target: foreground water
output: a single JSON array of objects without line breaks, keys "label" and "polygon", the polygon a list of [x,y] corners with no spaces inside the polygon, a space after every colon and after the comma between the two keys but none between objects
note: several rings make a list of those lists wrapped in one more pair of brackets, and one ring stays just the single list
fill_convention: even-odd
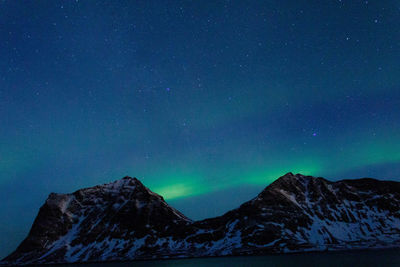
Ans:
[{"label": "foreground water", "polygon": [[360,266],[400,266],[400,249],[395,249],[391,250],[379,250],[363,251],[341,252],[313,253],[258,256],[225,257],[205,258],[179,259],[175,260],[140,261],[128,262],[120,262],[88,264],[78,264],[58,265],[56,266],[69,267],[119,267],[138,266],[142,267],[157,266],[241,266],[349,266],[353,267]]}]

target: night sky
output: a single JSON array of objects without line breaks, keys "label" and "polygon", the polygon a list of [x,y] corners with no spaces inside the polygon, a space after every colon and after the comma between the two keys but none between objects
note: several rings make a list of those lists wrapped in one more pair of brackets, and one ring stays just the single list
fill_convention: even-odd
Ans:
[{"label": "night sky", "polygon": [[328,178],[332,180],[365,177],[400,180],[400,1],[309,1],[75,1],[10,1],[0,1],[0,256],[6,256],[26,236],[38,211],[50,192],[68,193],[81,188],[113,181],[127,175],[136,177],[189,217],[197,219],[218,215],[253,197],[273,180],[289,171]]}]

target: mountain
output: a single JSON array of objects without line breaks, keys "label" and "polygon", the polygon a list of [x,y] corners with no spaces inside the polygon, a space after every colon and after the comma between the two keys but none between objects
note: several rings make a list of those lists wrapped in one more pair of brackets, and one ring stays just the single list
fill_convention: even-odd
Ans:
[{"label": "mountain", "polygon": [[179,228],[193,222],[178,211],[168,205],[161,196],[152,192],[147,188],[136,178],[126,177],[112,183],[79,190],[71,194],[59,194],[51,193],[45,203],[40,209],[27,238],[21,243],[15,252],[8,256],[5,261],[18,264],[31,263],[91,261],[118,259],[123,257],[134,258],[136,253],[148,255],[152,252],[143,245],[151,240],[158,240],[166,236],[174,238]]},{"label": "mountain", "polygon": [[258,196],[221,216],[200,221],[192,221],[166,203],[162,197],[152,192],[135,178],[126,177],[112,183],[80,190],[70,194],[56,194],[52,193],[41,208],[28,236],[13,253],[3,260],[3,264],[26,264],[105,261],[160,258],[193,257],[231,255],[239,255],[349,249],[400,247],[400,182],[382,181],[369,178],[331,182],[327,179],[288,173],[265,188]]}]

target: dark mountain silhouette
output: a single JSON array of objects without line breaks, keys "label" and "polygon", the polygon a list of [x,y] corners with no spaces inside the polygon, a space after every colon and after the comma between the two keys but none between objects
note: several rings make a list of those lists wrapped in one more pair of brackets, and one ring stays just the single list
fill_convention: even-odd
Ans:
[{"label": "dark mountain silhouette", "polygon": [[142,259],[238,255],[369,248],[400,247],[400,182],[382,181],[369,178],[331,182],[325,179],[288,173],[265,188],[258,196],[221,216],[200,221],[192,221],[166,203],[162,197],[152,192],[135,178],[126,177],[112,183],[79,190],[71,194],[50,194],[44,205],[40,209],[27,238],[23,241],[15,251],[3,260],[2,264],[26,264],[105,261]]}]

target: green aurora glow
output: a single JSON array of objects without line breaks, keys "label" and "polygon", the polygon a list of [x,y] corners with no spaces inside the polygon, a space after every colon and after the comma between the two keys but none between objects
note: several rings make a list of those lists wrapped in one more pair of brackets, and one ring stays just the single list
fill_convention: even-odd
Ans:
[{"label": "green aurora glow", "polygon": [[137,177],[152,190],[172,202],[186,215],[196,219],[218,215],[249,199],[280,176],[288,172],[324,177],[333,180],[364,177],[400,180],[400,67],[399,4],[395,1],[173,1],[99,1],[94,5],[88,1],[64,1],[62,7],[59,1],[2,1],[0,11],[0,52],[0,193],[0,227],[0,243],[0,257],[2,247],[14,248],[27,232],[38,209],[50,192],[68,193],[81,188],[109,182],[128,175]]}]

